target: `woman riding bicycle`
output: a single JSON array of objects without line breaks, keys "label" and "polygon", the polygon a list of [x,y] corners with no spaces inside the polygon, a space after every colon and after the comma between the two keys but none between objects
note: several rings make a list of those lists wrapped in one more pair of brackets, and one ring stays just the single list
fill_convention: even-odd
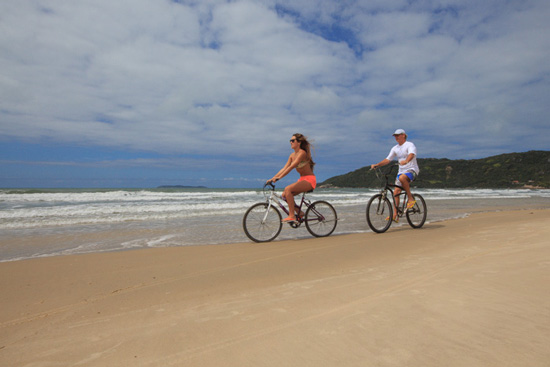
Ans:
[{"label": "woman riding bicycle", "polygon": [[311,146],[306,137],[301,134],[295,133],[290,140],[291,147],[294,151],[290,155],[286,164],[274,177],[267,181],[267,183],[275,182],[286,176],[294,169],[301,175],[298,181],[284,188],[282,197],[287,201],[289,209],[289,216],[282,221],[285,222],[291,222],[296,221],[294,196],[315,189],[316,185],[316,178],[313,172],[313,167],[315,164],[312,159],[311,152]]}]

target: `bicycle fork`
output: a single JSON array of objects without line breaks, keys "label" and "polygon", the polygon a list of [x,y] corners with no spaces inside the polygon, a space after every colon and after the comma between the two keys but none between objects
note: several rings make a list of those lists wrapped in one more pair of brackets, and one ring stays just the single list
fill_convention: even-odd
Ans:
[{"label": "bicycle fork", "polygon": [[265,224],[271,208],[273,205],[272,206],[272,202],[271,198],[268,202],[268,205],[263,218],[261,223],[263,224],[261,225]]},{"label": "bicycle fork", "polygon": [[[377,215],[384,215],[384,212],[386,208],[385,202],[387,198],[387,191],[384,190],[384,191],[380,193],[381,195],[381,197],[377,204],[377,209],[376,211]],[[391,216],[394,213],[391,213],[387,214]]]}]

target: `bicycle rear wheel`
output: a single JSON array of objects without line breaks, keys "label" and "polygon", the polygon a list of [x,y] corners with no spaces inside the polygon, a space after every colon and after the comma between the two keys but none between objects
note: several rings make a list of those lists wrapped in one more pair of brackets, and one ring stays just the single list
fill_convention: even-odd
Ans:
[{"label": "bicycle rear wheel", "polygon": [[308,231],[315,237],[326,237],[333,233],[337,224],[337,215],[333,206],[325,201],[316,201],[309,206],[305,214],[305,224]]},{"label": "bicycle rear wheel", "polygon": [[393,212],[392,207],[390,201],[386,198],[384,198],[381,194],[377,194],[372,197],[369,201],[366,208],[366,216],[367,222],[369,226],[374,232],[378,233],[382,233],[386,231],[391,225],[393,218]]},{"label": "bicycle rear wheel", "polygon": [[282,218],[280,212],[274,207],[270,205],[268,209],[268,203],[257,203],[250,207],[245,214],[243,218],[243,229],[248,238],[255,242],[267,242],[272,240],[278,236],[282,228]]},{"label": "bicycle rear wheel", "polygon": [[426,221],[427,213],[427,208],[424,200],[422,196],[418,194],[413,194],[414,199],[415,197],[416,202],[414,206],[406,211],[406,216],[407,220],[411,227],[416,228],[421,228]]}]

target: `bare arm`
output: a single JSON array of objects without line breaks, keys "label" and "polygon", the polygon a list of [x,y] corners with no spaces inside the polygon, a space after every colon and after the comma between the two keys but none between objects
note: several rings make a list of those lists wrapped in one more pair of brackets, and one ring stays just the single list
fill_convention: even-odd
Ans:
[{"label": "bare arm", "polygon": [[270,181],[274,182],[278,180],[283,177],[282,174],[291,164],[292,160],[290,155],[287,161],[287,162],[279,172],[275,175],[273,177]]},{"label": "bare arm", "polygon": [[288,174],[298,165],[300,161],[305,159],[306,155],[305,151],[301,150],[294,158],[292,153],[291,155],[290,155],[288,160],[284,167],[271,179],[267,181],[269,182],[275,182],[286,176]]},{"label": "bare arm", "polygon": [[405,165],[411,161],[415,156],[415,154],[414,153],[410,153],[405,160],[402,160],[398,163],[401,165]]},{"label": "bare arm", "polygon": [[384,166],[390,163],[391,161],[387,159],[385,159],[380,162],[376,164],[372,164],[371,167],[371,169],[375,169],[381,166]]}]

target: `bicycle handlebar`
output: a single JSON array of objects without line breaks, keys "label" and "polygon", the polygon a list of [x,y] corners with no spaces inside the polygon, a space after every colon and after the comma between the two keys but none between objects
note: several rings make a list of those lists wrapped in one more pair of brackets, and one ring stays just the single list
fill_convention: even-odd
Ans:
[{"label": "bicycle handlebar", "polygon": [[373,168],[378,179],[380,179],[385,178],[387,182],[388,178],[388,176],[391,175],[395,167],[396,167],[400,164],[396,163],[394,163],[389,165],[389,168],[386,173],[383,173],[381,167],[379,167]]},{"label": "bicycle handlebar", "polygon": [[[390,163],[392,164],[388,164],[389,168],[387,173],[384,174],[388,175],[391,174],[394,168],[399,166],[399,163]],[[371,168],[371,170],[373,170],[376,172],[380,172],[382,171],[382,167],[385,167],[383,166],[379,167]],[[393,162],[395,162],[394,160]]]}]

